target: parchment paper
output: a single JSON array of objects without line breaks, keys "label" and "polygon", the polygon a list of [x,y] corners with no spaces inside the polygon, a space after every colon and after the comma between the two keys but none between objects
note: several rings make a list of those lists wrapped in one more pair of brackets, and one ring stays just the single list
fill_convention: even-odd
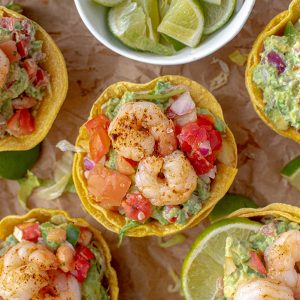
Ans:
[{"label": "parchment paper", "polygon": [[[293,188],[278,174],[283,165],[300,153],[300,146],[294,142],[284,138],[271,131],[256,115],[253,109],[244,84],[244,67],[240,67],[230,62],[228,55],[237,49],[244,53],[248,52],[257,35],[272,17],[288,7],[289,0],[257,0],[250,18],[241,33],[229,44],[214,54],[200,61],[180,66],[168,67],[146,65],[121,57],[107,49],[96,40],[85,27],[78,14],[72,0],[18,0],[24,7],[24,14],[42,25],[52,36],[64,54],[68,67],[70,84],[67,98],[43,146],[42,156],[34,168],[34,172],[45,178],[50,177],[55,157],[60,152],[55,149],[55,144],[63,138],[74,142],[80,125],[86,120],[94,100],[109,84],[122,80],[138,82],[146,82],[159,75],[172,74],[180,74],[191,78],[209,88],[209,81],[219,73],[219,66],[210,64],[213,57],[220,58],[229,64],[231,73],[228,85],[213,92],[223,107],[226,120],[235,135],[239,151],[239,172],[231,191],[249,196],[262,206],[272,202],[283,202],[299,206],[300,192]],[[188,237],[184,244],[167,249],[159,248],[157,237],[140,239],[127,238],[119,250],[116,246],[118,236],[106,230],[83,211],[78,197],[74,194],[66,194],[58,200],[41,203],[33,197],[30,202],[30,207],[47,207],[64,209],[74,216],[82,216],[102,231],[110,246],[113,256],[113,264],[118,274],[121,300],[166,299],[183,299],[178,293],[171,294],[166,290],[172,281],[167,269],[174,269],[179,275],[183,260],[192,242],[203,227],[203,224],[184,232]],[[0,214],[1,218],[9,214],[23,214],[24,212],[16,200],[18,185],[15,181],[0,180],[0,199],[1,203]]]}]

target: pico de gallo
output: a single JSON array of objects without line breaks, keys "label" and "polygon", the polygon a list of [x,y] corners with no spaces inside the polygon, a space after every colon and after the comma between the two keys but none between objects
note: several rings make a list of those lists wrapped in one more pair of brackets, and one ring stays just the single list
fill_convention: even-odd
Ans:
[{"label": "pico de gallo", "polygon": [[[89,228],[77,225],[67,221],[62,215],[56,215],[46,222],[39,222],[33,219],[15,226],[13,233],[0,243],[0,259],[5,257],[13,248],[22,243],[31,242],[24,245],[28,247],[32,247],[39,244],[41,250],[51,251],[54,255],[56,269],[52,266],[49,272],[57,271],[57,273],[74,276],[80,285],[81,299],[89,299],[102,300],[109,299],[107,288],[107,280],[105,276],[105,270],[106,266],[104,257],[102,251],[97,245],[92,232]],[[38,296],[42,295],[43,299],[53,296],[58,296],[54,290],[45,286],[38,292]],[[0,291],[0,298],[7,299],[2,293],[3,287]],[[5,274],[0,274],[3,278]]]},{"label": "pico de gallo", "polygon": [[[97,204],[106,209],[112,210],[124,216],[126,220],[138,226],[148,222],[158,222],[163,225],[175,224],[186,224],[190,218],[200,211],[204,203],[210,196],[210,187],[218,171],[217,162],[217,156],[222,148],[222,140],[226,133],[226,127],[222,120],[207,109],[197,107],[187,86],[175,86],[165,81],[158,81],[153,90],[140,92],[125,92],[121,98],[112,98],[102,106],[102,114],[98,115],[86,122],[85,126],[89,135],[89,148],[83,160],[83,167],[89,193]],[[114,137],[109,135],[109,128],[127,103],[143,102],[150,102],[156,105],[170,124],[175,138],[175,148],[172,144],[174,153],[183,153],[195,176],[195,185],[190,195],[183,203],[176,205],[153,205],[150,198],[136,185],[137,177],[141,164],[147,159],[146,155],[139,161],[121,155],[120,150],[113,147]],[[160,151],[156,141],[151,157],[166,158]],[[164,175],[159,174],[157,179],[160,183],[166,181]],[[139,128],[145,132],[146,128]]]},{"label": "pico de gallo", "polygon": [[0,18],[0,63],[1,67],[0,82],[0,138],[10,135],[15,136],[29,135],[35,131],[35,115],[48,90],[50,92],[50,84],[49,75],[43,68],[41,64],[46,57],[42,50],[43,41],[36,39],[37,28],[35,23],[25,18],[24,19],[4,16]]}]

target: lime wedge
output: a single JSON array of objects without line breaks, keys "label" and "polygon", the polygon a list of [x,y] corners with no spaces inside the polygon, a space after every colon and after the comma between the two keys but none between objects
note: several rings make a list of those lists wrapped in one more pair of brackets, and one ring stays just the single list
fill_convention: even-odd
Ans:
[{"label": "lime wedge", "polygon": [[148,30],[147,34],[151,40],[154,40],[155,42],[159,42],[159,38],[160,38],[159,34],[157,31],[160,21],[160,17],[159,13],[158,2],[157,0],[136,0],[138,4],[140,4],[143,8],[146,15],[147,30]]},{"label": "lime wedge", "polygon": [[300,190],[300,156],[298,156],[288,163],[281,171],[281,175],[282,175],[288,179],[289,183],[295,187],[299,190]]},{"label": "lime wedge", "polygon": [[215,223],[203,231],[197,238],[184,261],[181,276],[182,289],[186,300],[213,300],[216,292],[216,284],[219,278],[223,277],[223,267],[225,255],[225,244],[227,236],[237,237],[243,240],[247,240],[250,234],[256,231],[260,228],[261,224],[247,219],[239,218],[232,218]]},{"label": "lime wedge", "polygon": [[208,3],[217,5],[221,5],[222,1],[223,0],[201,0]]},{"label": "lime wedge", "polygon": [[40,152],[40,145],[38,145],[31,150],[23,151],[10,151],[0,152],[0,177],[16,180],[24,177],[29,169],[31,169],[34,164],[37,160],[39,156]]},{"label": "lime wedge", "polygon": [[125,0],[92,0],[98,4],[108,7],[112,7],[117,5],[124,1]]},{"label": "lime wedge", "polygon": [[209,216],[210,221],[213,223],[225,217],[231,213],[241,208],[256,208],[258,207],[254,201],[247,197],[240,195],[231,194],[227,194],[219,201]]},{"label": "lime wedge", "polygon": [[159,0],[158,3],[160,16],[161,20],[166,14],[169,9],[171,4],[171,0]]},{"label": "lime wedge", "polygon": [[159,25],[158,30],[161,33],[165,34],[174,39],[188,46],[195,47],[199,44],[203,33],[204,23],[204,16],[200,4],[195,0],[173,0],[173,1],[169,9]]},{"label": "lime wedge", "polygon": [[173,46],[176,51],[179,51],[186,47],[187,46],[174,39],[164,34],[162,34],[162,36],[166,42]]},{"label": "lime wedge", "polygon": [[171,55],[175,53],[175,51],[173,48],[165,46],[159,43],[154,40],[147,34],[147,30],[145,30],[148,26],[149,19],[144,11],[143,7],[139,4],[130,0],[126,0],[120,4],[110,9],[108,15],[108,24],[110,29],[114,36],[127,46],[134,49],[143,51],[147,51],[155,53],[159,55]]},{"label": "lime wedge", "polygon": [[236,5],[236,0],[221,0],[221,5],[211,4],[212,3],[203,2],[202,5],[204,12],[205,18],[204,35],[208,35],[216,31],[226,24],[229,20],[233,13]]}]

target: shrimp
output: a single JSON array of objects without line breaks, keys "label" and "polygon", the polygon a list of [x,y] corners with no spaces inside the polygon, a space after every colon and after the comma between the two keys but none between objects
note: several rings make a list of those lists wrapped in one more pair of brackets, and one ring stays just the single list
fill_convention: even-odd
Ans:
[{"label": "shrimp", "polygon": [[235,293],[234,300],[294,300],[293,294],[292,290],[288,287],[284,286],[272,281],[265,279],[255,279],[251,281],[240,285]]},{"label": "shrimp", "polygon": [[48,271],[58,268],[59,264],[55,255],[44,246],[35,244],[27,241],[23,241],[10,249],[3,257],[3,266],[0,278],[0,296],[5,299],[16,300],[27,300],[32,299],[32,296],[36,294],[39,290],[47,285],[49,280]]},{"label": "shrimp", "polygon": [[116,116],[111,123],[108,129],[109,136],[112,141],[113,148],[122,156],[135,161],[139,161],[145,157],[152,155],[155,149],[155,145],[157,144],[158,152],[163,156],[169,155],[171,153],[177,148],[173,122],[167,118],[158,106],[149,102],[130,102],[123,105]]},{"label": "shrimp", "polygon": [[279,238],[265,250],[264,256],[269,277],[284,284],[292,289],[294,293],[295,299],[300,299],[300,275],[295,268],[297,263],[300,262],[300,231],[296,230],[292,230],[281,234]]},{"label": "shrimp", "polygon": [[80,284],[73,275],[67,274],[60,271],[50,271],[50,277],[49,284],[39,291],[39,292],[32,300],[37,300],[41,299],[46,300],[81,300],[81,293]]},{"label": "shrimp", "polygon": [[149,199],[152,204],[156,206],[171,205],[176,205],[181,204],[188,200],[191,195],[196,188],[197,184],[197,176],[189,161],[181,151],[178,150],[163,158],[159,157],[151,156],[144,159],[139,163],[137,172],[135,178],[136,186],[145,197]]},{"label": "shrimp", "polygon": [[0,49],[0,89],[4,86],[7,80],[7,79],[9,72],[10,66],[10,62],[8,58],[4,52]]}]

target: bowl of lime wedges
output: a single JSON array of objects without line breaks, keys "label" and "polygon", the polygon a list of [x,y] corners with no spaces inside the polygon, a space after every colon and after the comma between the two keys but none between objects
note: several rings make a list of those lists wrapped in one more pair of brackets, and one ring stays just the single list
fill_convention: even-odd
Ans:
[{"label": "bowl of lime wedges", "polygon": [[188,63],[205,57],[215,52],[234,38],[242,28],[247,20],[255,4],[255,0],[75,0],[76,7],[83,21],[89,30],[100,42],[113,51],[121,55],[140,62],[161,65],[174,65]]}]

